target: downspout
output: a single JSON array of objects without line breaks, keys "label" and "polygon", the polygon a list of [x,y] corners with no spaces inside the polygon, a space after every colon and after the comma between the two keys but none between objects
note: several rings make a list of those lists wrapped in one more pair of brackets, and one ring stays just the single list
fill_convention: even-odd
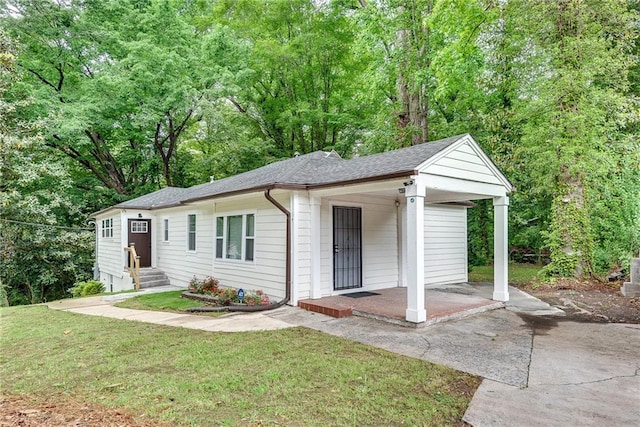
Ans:
[{"label": "downspout", "polygon": [[[285,262],[286,266],[285,277],[285,298],[279,302],[263,306],[262,305],[254,306],[234,306],[212,307],[196,307],[188,309],[185,311],[194,312],[251,312],[264,311],[278,308],[286,304],[290,301],[291,293],[291,213],[281,204],[270,195],[270,189],[266,189],[264,193],[266,199],[281,211],[286,216],[286,251]],[[199,299],[197,294],[190,294],[186,298]]]},{"label": "downspout", "polygon": [[290,300],[291,294],[291,236],[291,213],[270,195],[270,189],[267,189],[264,194],[266,199],[270,201],[275,206],[286,216],[286,254],[285,261],[286,265],[285,280],[285,296],[284,303],[286,303]]},{"label": "downspout", "polygon": [[100,280],[100,276],[98,258],[99,245],[98,226],[97,220],[88,220],[87,223],[94,226],[95,241],[94,245],[94,249],[95,253],[94,256],[93,277],[94,280]]}]

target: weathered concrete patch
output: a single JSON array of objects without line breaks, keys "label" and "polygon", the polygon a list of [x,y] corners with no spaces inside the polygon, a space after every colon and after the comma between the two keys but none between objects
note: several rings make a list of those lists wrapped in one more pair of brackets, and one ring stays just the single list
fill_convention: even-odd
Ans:
[{"label": "weathered concrete patch", "polygon": [[444,365],[466,372],[516,386],[525,386],[527,379],[532,337],[531,331],[519,317],[505,310],[497,310],[453,321],[441,323],[424,328],[412,329],[364,318],[354,317],[308,324],[308,327],[394,352]]},{"label": "weathered concrete patch", "polygon": [[485,379],[475,394],[463,420],[474,426],[619,425],[636,425],[640,419],[640,329],[636,325],[581,323],[552,319],[541,319],[529,323],[535,332],[527,387],[516,387]]}]

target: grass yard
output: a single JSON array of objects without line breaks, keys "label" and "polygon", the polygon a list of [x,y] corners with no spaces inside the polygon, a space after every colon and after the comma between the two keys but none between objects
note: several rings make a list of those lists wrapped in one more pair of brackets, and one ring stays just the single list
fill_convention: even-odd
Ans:
[{"label": "grass yard", "polygon": [[[531,264],[523,264],[509,263],[509,283],[514,284],[524,284],[533,281],[536,277],[537,273],[542,269],[542,266]],[[470,282],[493,282],[493,266],[474,266],[469,273],[469,277],[468,278]]]},{"label": "grass yard", "polygon": [[[115,306],[124,308],[144,310],[165,311],[184,313],[186,308],[199,307],[204,305],[202,302],[181,298],[182,290],[172,291],[157,293],[153,293],[136,296],[122,301],[115,304]],[[218,316],[224,313],[213,313],[206,313],[209,315]]]},{"label": "grass yard", "polygon": [[297,328],[266,332],[214,333],[75,314],[48,309],[42,305],[0,309],[0,387],[4,395],[25,395],[32,401],[42,401],[56,397],[132,412],[146,420],[178,425],[453,425],[459,423],[479,382],[477,377],[307,329]]}]

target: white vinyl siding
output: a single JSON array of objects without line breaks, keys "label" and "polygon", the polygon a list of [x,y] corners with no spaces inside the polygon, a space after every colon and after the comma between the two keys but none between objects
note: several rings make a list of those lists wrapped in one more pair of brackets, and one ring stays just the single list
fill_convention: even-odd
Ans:
[{"label": "white vinyl siding", "polygon": [[297,206],[294,206],[292,210],[293,219],[292,220],[294,229],[292,242],[294,256],[292,262],[292,270],[293,268],[292,281],[297,291],[296,299],[309,299],[311,294],[311,211],[310,200],[306,192],[297,192],[293,199],[297,201]]},{"label": "white vinyl siding", "polygon": [[111,273],[121,273],[124,267],[123,260],[124,245],[120,242],[119,236],[121,235],[121,221],[120,216],[114,216],[116,217],[106,219],[110,222],[110,235],[116,237],[101,239],[98,245],[98,251],[99,267],[101,271],[105,271]]},{"label": "white vinyl siding", "polygon": [[[157,268],[165,272],[173,285],[187,286],[188,282],[195,276],[201,279],[212,274],[213,262],[213,248],[214,219],[212,211],[213,204],[209,201],[186,207],[176,207],[162,210],[163,224],[165,220],[169,226],[166,232],[167,241],[165,239],[165,231],[153,233],[156,240],[156,262]],[[196,245],[197,251],[188,251],[189,244],[188,215],[196,215]]]},{"label": "white vinyl siding", "polygon": [[[195,276],[202,279],[207,276],[213,276],[220,280],[223,286],[251,290],[261,289],[273,299],[279,300],[285,296],[285,279],[286,217],[260,194],[240,198],[234,201],[209,200],[187,207],[163,208],[162,217],[168,219],[171,225],[169,232],[169,241],[162,244],[157,244],[157,266],[167,274],[172,284],[184,286]],[[254,262],[248,262],[216,258],[216,249],[218,245],[217,218],[232,215],[245,214],[249,212],[254,213]],[[197,214],[197,252],[184,252],[188,246],[188,214]],[[276,197],[284,206],[288,205],[288,195]],[[157,243],[162,242],[163,236],[160,232],[156,234]],[[253,236],[245,236],[248,240]]]},{"label": "white vinyl siding", "polygon": [[466,208],[461,206],[441,205],[426,205],[424,214],[425,256],[425,284],[438,284],[466,282],[468,278],[467,269],[467,231]]},{"label": "white vinyl siding", "polygon": [[96,222],[102,225],[103,221],[108,220],[110,230],[109,235],[113,237],[99,239],[98,246],[98,267],[100,275],[100,280],[105,286],[108,291],[116,291],[132,289],[131,281],[129,276],[124,270],[124,247],[128,245],[121,241],[122,232],[128,230],[122,230],[122,217],[119,212],[111,217],[97,217]]},{"label": "white vinyl siding", "polygon": [[[243,262],[223,257],[219,258],[216,253],[211,253],[214,260],[214,275],[226,286],[255,290],[260,289],[267,293],[272,299],[282,299],[285,294],[286,247],[286,218],[284,214],[263,197],[262,193],[248,198],[232,201],[218,201],[215,206],[215,217],[222,217],[241,215],[246,215],[248,211],[254,213],[254,236],[248,236],[245,219],[244,224],[245,239],[244,244],[253,237],[254,262]],[[211,235],[214,248],[219,247],[218,219],[211,222],[215,229]],[[273,195],[283,206],[288,207],[289,203],[289,194]]]},{"label": "white vinyl siding", "polygon": [[449,177],[458,178],[471,181],[481,182],[501,185],[502,183],[495,173],[484,158],[482,154],[474,149],[468,142],[459,146],[454,150],[439,159],[422,171],[424,173]]},{"label": "white vinyl siding", "polygon": [[351,195],[343,197],[328,198],[322,199],[321,216],[321,291],[323,296],[329,295],[333,292],[333,239],[332,206],[357,206],[362,208],[362,242],[363,290],[371,290],[387,288],[397,286],[399,277],[398,258],[397,217],[397,210],[394,199],[359,195]]}]

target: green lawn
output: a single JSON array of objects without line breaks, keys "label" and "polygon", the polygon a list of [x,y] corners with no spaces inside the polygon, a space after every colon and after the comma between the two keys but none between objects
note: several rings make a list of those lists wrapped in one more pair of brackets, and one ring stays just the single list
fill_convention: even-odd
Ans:
[{"label": "green lawn", "polygon": [[[157,293],[153,293],[136,296],[114,304],[118,307],[134,309],[160,311],[183,312],[188,308],[204,306],[202,302],[181,298],[182,290],[172,291]],[[221,313],[213,313],[218,316]]]},{"label": "green lawn", "polygon": [[[537,274],[542,268],[542,266],[531,264],[521,264],[509,263],[509,283],[516,284],[522,284],[530,282],[535,279]],[[493,282],[493,266],[474,266],[469,273],[469,282]]]},{"label": "green lawn", "polygon": [[48,309],[42,305],[0,309],[0,388],[4,394],[27,394],[34,399],[54,396],[69,397],[89,403],[97,403],[143,415],[147,419],[167,422],[173,425],[343,425],[452,425],[459,422],[479,382],[477,377],[304,328],[295,328],[269,332],[213,333],[69,313]]}]

